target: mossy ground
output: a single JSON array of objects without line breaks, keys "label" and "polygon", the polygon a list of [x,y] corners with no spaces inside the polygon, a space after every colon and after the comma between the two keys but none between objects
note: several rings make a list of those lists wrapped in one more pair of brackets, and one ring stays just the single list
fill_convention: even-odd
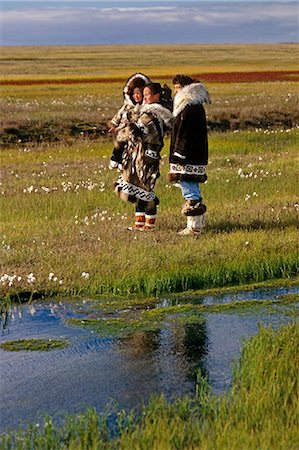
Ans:
[{"label": "mossy ground", "polygon": [[8,341],[0,343],[0,348],[7,351],[48,351],[56,349],[60,349],[64,348],[68,345],[67,341],[62,339],[44,338],[32,338],[28,339],[21,339]]}]

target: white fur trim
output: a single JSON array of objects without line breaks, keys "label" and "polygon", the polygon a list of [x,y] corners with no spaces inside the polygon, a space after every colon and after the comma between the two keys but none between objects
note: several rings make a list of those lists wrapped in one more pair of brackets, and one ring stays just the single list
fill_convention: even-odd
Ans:
[{"label": "white fur trim", "polygon": [[175,96],[174,101],[173,116],[176,117],[181,113],[186,106],[190,105],[206,103],[211,103],[210,97],[208,92],[203,84],[199,83],[194,83],[184,86]]},{"label": "white fur trim", "polygon": [[170,125],[173,118],[172,114],[169,110],[158,103],[152,103],[150,104],[143,104],[140,111],[142,115],[142,113],[150,113],[154,115],[156,117],[164,122],[166,126]]},{"label": "white fur trim", "polygon": [[124,85],[123,93],[124,97],[124,102],[129,105],[134,105],[134,104],[128,93],[129,87],[133,80],[140,78],[144,80],[146,84],[150,83],[150,79],[145,75],[141,73],[137,73],[133,75],[127,80],[125,87]]},{"label": "white fur trim", "polygon": [[155,219],[157,216],[157,214],[152,215],[148,214],[145,214],[145,217],[148,219]]},{"label": "white fur trim", "polygon": [[186,159],[186,156],[184,155],[179,154],[181,153],[175,152],[174,151],[173,156],[175,156],[182,159]]}]

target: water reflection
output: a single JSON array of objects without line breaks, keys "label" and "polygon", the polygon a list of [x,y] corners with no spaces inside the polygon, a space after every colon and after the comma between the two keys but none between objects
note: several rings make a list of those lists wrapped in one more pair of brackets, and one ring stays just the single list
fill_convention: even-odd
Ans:
[{"label": "water reflection", "polygon": [[[0,413],[2,430],[16,426],[23,420],[38,420],[45,412],[57,418],[62,417],[64,412],[76,413],[85,410],[87,406],[95,406],[100,413],[112,399],[117,402],[120,408],[140,407],[141,402],[146,402],[151,394],[163,394],[169,399],[185,395],[195,395],[195,372],[200,368],[202,373],[206,374],[215,393],[220,393],[231,385],[231,364],[238,360],[243,339],[256,334],[259,324],[278,326],[293,319],[284,314],[288,308],[269,311],[266,307],[253,308],[245,314],[236,312],[224,313],[201,313],[193,323],[180,320],[179,316],[174,315],[161,321],[160,328],[149,331],[138,331],[130,333],[121,338],[99,337],[94,330],[67,325],[66,321],[70,318],[77,318],[95,315],[91,304],[50,303],[14,306],[11,311],[9,321],[3,320],[1,341],[33,337],[62,337],[68,339],[70,346],[64,349],[57,349],[50,352],[6,352],[0,349],[1,394]],[[100,310],[99,315],[105,314]]]},{"label": "water reflection", "polygon": [[197,368],[201,369],[201,374],[202,372],[205,376],[206,370],[203,357],[207,354],[208,350],[208,343],[207,332],[206,321],[199,324],[187,324],[185,327],[185,332],[184,345],[186,357],[188,362],[192,362]]},{"label": "water reflection", "polygon": [[196,371],[199,367],[205,373],[206,371],[202,357],[207,354],[207,338],[205,321],[201,321],[201,323],[188,325],[186,324],[178,324],[154,331],[140,331],[132,333],[118,340],[115,349],[117,356],[125,359],[126,367],[133,368],[133,363],[141,368],[143,361],[146,365],[146,369],[141,372],[136,385],[133,389],[140,392],[143,390],[149,394],[150,392],[159,394],[161,391],[169,398],[173,398],[179,395],[194,393],[194,384],[196,377]]},{"label": "water reflection", "polygon": [[236,301],[263,300],[275,299],[288,294],[298,294],[299,290],[299,286],[292,286],[290,287],[260,288],[258,288],[246,291],[242,290],[233,292],[223,293],[212,295],[194,295],[177,298],[173,297],[166,297],[159,299],[156,305],[157,308],[166,308],[172,306],[177,306],[185,303],[199,305],[214,305],[229,304]]}]

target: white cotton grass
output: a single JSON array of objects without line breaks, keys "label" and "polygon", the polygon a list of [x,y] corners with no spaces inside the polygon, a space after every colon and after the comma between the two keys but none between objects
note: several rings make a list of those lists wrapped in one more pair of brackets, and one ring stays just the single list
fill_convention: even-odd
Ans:
[{"label": "white cotton grass", "polygon": [[[21,282],[24,281],[30,285],[32,285],[36,283],[37,279],[33,272],[31,272],[27,275],[23,276],[15,274],[9,275],[11,274],[3,274],[0,278],[0,284],[3,286],[14,287],[19,287]],[[48,276],[48,281],[57,284],[61,286],[63,284],[63,280],[58,277],[52,272],[50,272]]]},{"label": "white cotton grass", "polygon": [[62,279],[58,279],[58,277],[52,272],[50,272],[48,276],[48,280],[54,283],[59,283],[57,284],[61,285],[63,284],[63,280]]},{"label": "white cotton grass", "polygon": [[[133,262],[132,272],[137,273],[135,262],[141,254],[144,261],[151,261],[152,254],[146,251],[151,242],[158,256],[164,237],[167,245],[172,246],[172,237],[179,226],[178,221],[183,220],[179,214],[181,195],[175,183],[167,184],[163,194],[163,187],[166,183],[167,166],[159,181],[162,203],[159,211],[157,231],[154,235],[137,235],[124,231],[133,219],[132,205],[127,205],[114,198],[114,194],[111,188],[114,178],[100,163],[105,161],[103,153],[107,152],[109,158],[111,147],[83,141],[73,146],[57,146],[54,153],[52,146],[32,147],[31,153],[12,152],[8,174],[0,188],[7,196],[6,203],[7,227],[3,230],[7,235],[1,247],[4,263],[2,274],[9,275],[0,279],[5,285],[3,292],[41,291],[56,292],[63,290],[67,292],[80,292],[81,285],[85,292],[103,289],[102,284],[116,283],[113,278],[109,279],[109,263],[116,280],[119,265],[112,261],[114,257],[120,263],[122,255],[129,254]],[[257,252],[260,236],[269,235],[269,246],[272,246],[271,233],[287,227],[295,223],[295,214],[299,209],[299,203],[291,191],[283,187],[285,178],[287,186],[292,186],[293,169],[290,165],[287,150],[293,156],[293,137],[276,135],[268,136],[251,134],[247,141],[247,132],[240,130],[240,134],[232,136],[233,146],[229,146],[230,142],[224,135],[213,137],[219,147],[209,164],[208,173],[211,188],[202,187],[203,196],[208,206],[208,217],[210,225],[201,239],[213,247],[224,237],[213,232],[221,224],[240,224],[240,229],[236,226],[232,231],[240,235],[239,247],[248,256]],[[36,281],[28,285],[27,278],[28,273],[32,273]],[[107,192],[99,193],[100,182],[104,183]],[[23,164],[14,164],[15,155],[22,160]],[[176,238],[175,244],[179,249],[185,245],[183,241],[178,243]],[[280,219],[279,226],[269,227],[270,223],[276,224]],[[23,193],[23,188],[30,188],[29,192]],[[88,154],[94,146],[94,155]],[[23,280],[16,281],[19,273]],[[252,232],[247,233],[246,223]],[[58,284],[63,277],[63,287]],[[25,221],[16,221],[21,216]],[[18,207],[10,207],[14,202]],[[285,249],[291,248],[288,242]],[[162,155],[166,162],[168,156]],[[53,155],[52,161],[47,157]]]},{"label": "white cotton grass", "polygon": [[85,180],[74,183],[71,181],[63,181],[60,185],[56,186],[36,186],[32,185],[23,188],[23,194],[41,193],[45,193],[47,194],[53,192],[58,192],[62,190],[64,192],[72,192],[77,193],[81,190],[85,190],[92,191],[97,189],[100,192],[104,192],[106,188],[105,182],[101,182],[97,183],[90,180]]},{"label": "white cotton grass", "polygon": [[[89,216],[86,216],[83,218],[81,223],[86,226],[95,225],[100,221],[101,222],[107,221],[111,221],[116,218],[118,219],[125,220],[128,218],[126,214],[115,213],[111,213],[110,214],[108,210],[101,210],[97,211],[93,214]],[[73,218],[75,218],[75,224],[79,224],[78,215],[77,215]],[[83,233],[82,231],[81,234]]]},{"label": "white cotton grass", "polygon": [[24,278],[26,280],[28,284],[33,284],[36,282],[36,278],[32,272],[27,275],[28,276],[23,277],[19,275],[13,274],[14,275],[5,274],[0,277],[0,281],[2,286],[4,286],[6,285],[10,287],[16,284],[21,282]]},{"label": "white cotton grass", "polygon": [[22,278],[21,276],[5,274],[1,276],[0,281],[1,285],[4,285],[2,286],[8,285],[10,288],[15,282],[19,282],[23,279]]}]

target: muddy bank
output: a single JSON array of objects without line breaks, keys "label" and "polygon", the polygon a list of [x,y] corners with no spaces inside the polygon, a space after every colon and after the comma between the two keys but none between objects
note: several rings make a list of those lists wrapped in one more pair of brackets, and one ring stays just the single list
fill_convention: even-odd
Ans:
[{"label": "muddy bank", "polygon": [[[29,120],[23,123],[11,122],[4,124],[0,128],[0,145],[11,145],[23,143],[58,143],[60,142],[71,143],[79,138],[84,139],[97,139],[101,137],[105,137],[109,138],[107,131],[107,119],[100,122],[79,122],[70,120],[63,123],[56,121],[39,121]],[[260,129],[264,130],[283,129],[290,129],[298,126],[299,120],[299,111],[286,112],[284,111],[269,111],[255,116],[241,117],[234,113],[221,114],[208,118],[208,127],[211,132],[224,132],[228,131]]]}]

